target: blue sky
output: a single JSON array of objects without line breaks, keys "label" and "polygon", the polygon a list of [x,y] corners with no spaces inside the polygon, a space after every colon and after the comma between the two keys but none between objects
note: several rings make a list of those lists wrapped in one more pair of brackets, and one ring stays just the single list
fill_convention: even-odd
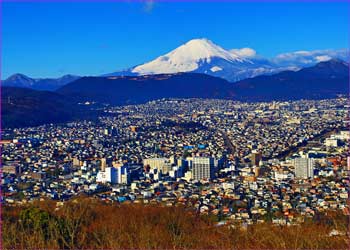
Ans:
[{"label": "blue sky", "polygon": [[130,1],[126,2],[74,2],[38,3],[4,2],[2,6],[2,79],[14,73],[23,73],[33,77],[57,77],[65,74],[90,75],[97,75],[112,72],[146,62],[173,49],[191,39],[205,37],[227,49],[247,47],[255,49],[261,56],[272,57],[280,53],[299,50],[334,49],[349,47],[349,3],[343,2],[333,3],[329,2],[281,3],[273,2],[269,3],[205,2],[200,3],[172,2],[137,3]]}]

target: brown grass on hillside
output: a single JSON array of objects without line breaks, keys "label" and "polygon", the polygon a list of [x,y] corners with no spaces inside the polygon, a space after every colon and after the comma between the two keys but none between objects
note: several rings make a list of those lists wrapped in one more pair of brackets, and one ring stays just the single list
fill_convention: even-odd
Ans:
[{"label": "brown grass on hillside", "polygon": [[329,232],[333,229],[345,232],[347,226],[345,217],[340,214],[329,214],[320,218],[318,222],[308,221],[299,226],[277,226],[266,223],[250,226],[245,229],[238,227],[218,226],[207,216],[200,216],[183,207],[165,207],[158,205],[110,205],[88,198],[81,198],[66,203],[57,210],[55,203],[50,201],[37,203],[26,207],[3,207],[3,248],[8,249],[347,249],[347,236],[328,236]]}]

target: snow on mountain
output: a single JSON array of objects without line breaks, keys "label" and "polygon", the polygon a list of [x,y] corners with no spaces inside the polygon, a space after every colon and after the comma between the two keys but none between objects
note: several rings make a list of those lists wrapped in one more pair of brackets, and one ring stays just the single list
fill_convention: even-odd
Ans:
[{"label": "snow on mountain", "polygon": [[118,71],[104,76],[121,76],[119,75],[131,76],[155,74],[185,72],[202,73],[223,78],[232,82],[261,75],[268,75],[287,70],[291,70],[295,71],[307,66],[311,66],[321,61],[325,61],[333,58],[337,58],[348,61],[349,59],[349,52],[347,49],[337,50],[300,51],[280,54],[273,58],[268,59],[257,55],[256,51],[250,48],[233,49],[227,50],[205,38],[200,39],[193,39],[164,55],[160,56],[156,59],[123,71]]},{"label": "snow on mountain", "polygon": [[[238,80],[253,76],[250,72],[257,67],[253,61],[240,55],[252,53],[252,52],[246,49],[241,51],[232,51],[226,50],[207,39],[203,38],[204,39],[193,39],[164,55],[159,57],[154,60],[127,70],[112,73],[104,76],[135,75],[145,75],[152,74],[173,73],[184,72],[203,73],[223,78],[232,81]],[[266,66],[269,72],[271,70],[269,66]],[[244,74],[245,70],[248,74]]]},{"label": "snow on mountain", "polygon": [[163,56],[161,56],[152,61],[136,67],[132,71],[133,73],[144,74],[174,73],[179,72],[189,72],[197,70],[204,64],[211,64],[213,58],[219,58],[226,61],[230,63],[247,64],[251,63],[251,62],[239,56],[224,49],[207,39],[194,39],[181,46]]},{"label": "snow on mountain", "polygon": [[215,66],[210,69],[213,73],[214,72],[221,71],[223,69],[217,66]]}]

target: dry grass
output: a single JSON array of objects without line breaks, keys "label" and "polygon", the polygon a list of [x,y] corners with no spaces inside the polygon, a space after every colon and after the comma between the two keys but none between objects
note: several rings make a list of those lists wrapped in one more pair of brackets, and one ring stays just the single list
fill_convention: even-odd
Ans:
[{"label": "dry grass", "polygon": [[347,249],[348,238],[344,236],[330,237],[328,235],[331,229],[336,228],[341,231],[346,231],[346,218],[340,214],[329,214],[321,218],[318,222],[308,221],[299,226],[275,226],[267,223],[250,226],[245,231],[238,227],[232,228],[226,226],[217,227],[209,217],[199,216],[182,207],[168,207],[144,205],[109,205],[87,198],[80,198],[79,200],[67,202],[64,206],[55,211],[55,203],[50,201],[37,203],[29,207],[3,207],[3,248],[8,249]]}]

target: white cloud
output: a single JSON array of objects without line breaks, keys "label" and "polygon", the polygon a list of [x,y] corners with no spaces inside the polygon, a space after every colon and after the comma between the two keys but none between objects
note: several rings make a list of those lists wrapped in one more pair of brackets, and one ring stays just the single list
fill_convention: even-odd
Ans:
[{"label": "white cloud", "polygon": [[154,0],[146,0],[145,3],[144,7],[144,11],[149,13],[152,12],[153,8],[154,8],[154,4],[155,4]]},{"label": "white cloud", "polygon": [[229,51],[239,56],[244,58],[248,58],[255,57],[256,55],[256,51],[254,49],[248,48],[243,48],[239,49],[233,49]]},{"label": "white cloud", "polygon": [[328,61],[333,58],[327,55],[322,55],[320,56],[316,56],[316,58],[315,59],[319,62]]},{"label": "white cloud", "polygon": [[312,52],[311,51],[297,51],[293,53],[295,54],[304,56],[308,56],[312,55]]},{"label": "white cloud", "polygon": [[308,66],[312,66],[312,65],[322,61],[326,61],[335,58],[340,59],[345,61],[349,61],[350,57],[349,50],[347,49],[340,49],[334,50],[328,49],[330,50],[325,50],[303,51],[299,51],[284,53],[280,54],[275,57],[271,59],[272,62],[281,66],[297,66],[301,67]]}]

